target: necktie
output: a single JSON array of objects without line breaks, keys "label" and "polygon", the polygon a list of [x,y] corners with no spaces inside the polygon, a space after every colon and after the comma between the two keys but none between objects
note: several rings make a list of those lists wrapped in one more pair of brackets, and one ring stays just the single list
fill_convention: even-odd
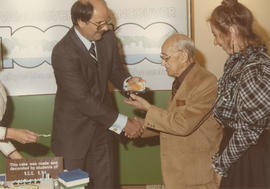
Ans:
[{"label": "necktie", "polygon": [[89,51],[89,52],[92,58],[94,58],[97,62],[97,59],[95,49],[95,45],[92,41]]},{"label": "necktie", "polygon": [[180,86],[181,82],[179,82],[179,78],[176,77],[172,85],[172,97],[171,95],[172,99],[175,95],[177,91]]},{"label": "necktie", "polygon": [[196,63],[191,63],[193,64],[190,64],[184,72],[178,77],[176,77],[172,85],[172,92],[171,99],[172,97],[172,100],[175,95],[177,91],[181,85],[186,76],[195,64]]}]

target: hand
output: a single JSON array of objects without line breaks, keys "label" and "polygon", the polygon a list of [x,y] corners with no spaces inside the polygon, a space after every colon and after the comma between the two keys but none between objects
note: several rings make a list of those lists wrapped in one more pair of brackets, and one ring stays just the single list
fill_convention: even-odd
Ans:
[{"label": "hand", "polygon": [[124,102],[138,109],[148,111],[150,109],[151,105],[150,103],[141,97],[138,96],[133,94],[130,94],[130,97],[132,98],[127,99],[127,98],[123,101],[126,101]]},{"label": "hand", "polygon": [[23,157],[17,150],[13,152],[9,155],[10,160],[11,159],[23,159]]},{"label": "hand", "polygon": [[36,142],[38,138],[38,134],[34,132],[30,131],[26,129],[7,128],[7,133],[6,138],[9,139],[15,140],[23,144],[28,143],[32,143]]},{"label": "hand", "polygon": [[125,135],[126,137],[131,138],[136,138],[142,135],[143,131],[143,127],[138,119],[134,118],[133,119],[129,118],[128,119],[127,123],[124,129]]},{"label": "hand", "polygon": [[145,129],[144,124],[144,119],[137,119],[142,127],[143,127],[143,131],[144,131],[144,127]]},{"label": "hand", "polygon": [[221,182],[222,178],[222,176],[215,172],[214,176],[214,180],[217,185],[219,186]]}]

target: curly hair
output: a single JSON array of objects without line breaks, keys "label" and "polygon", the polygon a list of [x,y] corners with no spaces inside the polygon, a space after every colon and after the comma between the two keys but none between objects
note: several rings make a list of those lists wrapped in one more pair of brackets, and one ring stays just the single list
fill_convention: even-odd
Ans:
[{"label": "curly hair", "polygon": [[219,6],[214,9],[209,19],[208,20],[212,26],[213,26],[225,36],[225,37],[228,36],[230,26],[232,26],[236,27],[239,32],[239,37],[247,42],[248,46],[253,46],[255,47],[262,44],[262,40],[261,39],[253,30],[253,26],[254,18],[250,10],[242,4],[240,3],[236,0],[223,0]]}]

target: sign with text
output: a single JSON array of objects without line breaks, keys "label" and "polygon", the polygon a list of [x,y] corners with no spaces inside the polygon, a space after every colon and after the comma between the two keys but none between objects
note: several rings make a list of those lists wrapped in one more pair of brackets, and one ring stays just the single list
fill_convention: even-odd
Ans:
[{"label": "sign with text", "polygon": [[41,158],[21,159],[7,159],[6,162],[6,181],[20,180],[37,179],[45,177],[43,176],[49,174],[51,178],[58,178],[58,174],[59,172],[63,172],[63,158],[61,157],[44,157],[46,158]]},{"label": "sign with text", "polygon": [[[8,93],[13,96],[20,95],[53,94],[56,92],[56,84],[51,63],[51,53],[54,46],[68,31],[72,26],[70,10],[75,0],[0,0],[1,5],[0,14],[0,44],[2,70],[0,74],[0,79],[7,89]],[[188,15],[189,5],[190,0],[138,0],[134,1],[118,0],[106,0],[108,5],[113,22],[115,26],[114,30],[119,40],[120,53],[124,64],[132,75],[139,76],[146,80],[146,86],[152,90],[170,90],[173,79],[167,75],[166,70],[161,65],[160,53],[162,44],[172,33],[177,32],[186,34],[190,34],[189,27],[190,19]]]}]

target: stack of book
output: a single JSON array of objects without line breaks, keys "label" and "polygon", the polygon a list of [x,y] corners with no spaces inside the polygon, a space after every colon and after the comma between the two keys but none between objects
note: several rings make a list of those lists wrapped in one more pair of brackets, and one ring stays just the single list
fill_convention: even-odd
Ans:
[{"label": "stack of book", "polygon": [[60,188],[63,189],[84,189],[85,187],[89,182],[89,178],[88,173],[83,171],[80,169],[77,169],[73,170],[64,172],[60,172],[58,175],[58,180],[60,184]]}]

